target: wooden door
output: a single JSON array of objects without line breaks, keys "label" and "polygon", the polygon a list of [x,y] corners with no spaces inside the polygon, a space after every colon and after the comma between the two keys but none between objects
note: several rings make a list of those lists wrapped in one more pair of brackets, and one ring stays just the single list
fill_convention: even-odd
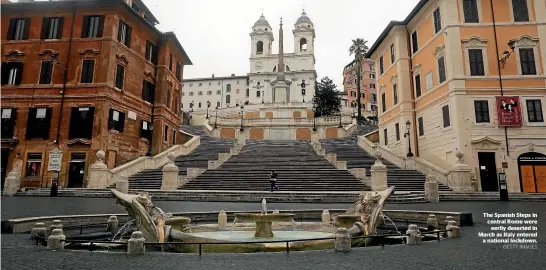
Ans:
[{"label": "wooden door", "polygon": [[536,186],[536,191],[546,193],[546,165],[535,165],[534,167]]},{"label": "wooden door", "polygon": [[535,179],[534,171],[533,169],[533,165],[521,165],[520,168],[522,186],[523,192],[528,192],[532,193],[536,192]]}]

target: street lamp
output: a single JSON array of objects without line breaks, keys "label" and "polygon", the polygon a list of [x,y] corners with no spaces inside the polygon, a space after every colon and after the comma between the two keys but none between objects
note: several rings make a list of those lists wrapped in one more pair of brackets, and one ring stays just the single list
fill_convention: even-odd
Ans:
[{"label": "street lamp", "polygon": [[207,101],[207,110],[206,119],[209,119],[209,113],[208,112],[211,105],[210,101]]},{"label": "street lamp", "polygon": [[341,104],[337,105],[339,106],[339,124],[338,128],[343,128],[342,123],[342,106]]},{"label": "street lamp", "polygon": [[241,109],[240,113],[241,117],[241,124],[240,131],[244,131],[243,124],[243,118],[244,120],[243,116],[244,110],[244,106],[241,105],[240,107]]},{"label": "street lamp", "polygon": [[301,86],[302,90],[301,89],[303,98],[303,103],[305,103],[305,97],[306,91],[305,86],[306,88],[305,80],[302,80],[302,82],[300,86]]},{"label": "street lamp", "polygon": [[413,157],[413,154],[411,148],[410,132],[411,122],[409,121],[406,122],[406,127],[407,131],[404,135],[405,139],[407,136],[408,140],[408,150],[407,157]]},{"label": "street lamp", "polygon": [[217,127],[218,113],[219,107],[218,106],[215,108],[216,112],[216,117],[214,127],[215,130]]},{"label": "street lamp", "polygon": [[316,98],[316,96],[314,96],[312,101],[313,103],[313,131],[315,132],[317,131],[316,126],[316,118],[315,113],[316,115],[317,105],[315,100]]}]

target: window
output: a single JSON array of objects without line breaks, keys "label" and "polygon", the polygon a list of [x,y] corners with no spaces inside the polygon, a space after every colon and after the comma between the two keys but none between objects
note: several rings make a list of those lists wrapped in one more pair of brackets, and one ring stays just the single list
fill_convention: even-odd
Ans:
[{"label": "window", "polygon": [[124,66],[118,64],[116,70],[116,76],[115,83],[115,87],[119,89],[123,89],[124,81],[124,74],[125,70]]},{"label": "window", "polygon": [[154,64],[157,64],[157,46],[156,46],[148,40],[146,44],[146,50],[145,55],[146,59]]},{"label": "window", "polygon": [[193,96],[194,94],[194,92],[189,92],[189,96]]},{"label": "window", "polygon": [[384,144],[387,145],[388,145],[388,133],[387,129],[384,129]]},{"label": "window", "polygon": [[211,82],[209,82],[208,85],[211,86]]},{"label": "window", "polygon": [[465,23],[478,23],[479,21],[479,17],[477,4],[476,0],[463,0],[463,7],[464,13]]},{"label": "window", "polygon": [[527,0],[512,0],[512,6],[514,21],[517,22],[525,22],[529,21],[529,15],[527,3]]},{"label": "window", "polygon": [[376,100],[376,94],[374,93],[372,93],[371,100],[373,102],[377,101]]},{"label": "window", "polygon": [[426,86],[426,90],[431,90],[429,89],[433,88],[433,76],[432,72],[430,72],[426,74],[425,79]]},{"label": "window", "polygon": [[81,138],[88,139],[92,139],[92,135],[94,118],[94,107],[72,107],[71,111],[71,115],[69,129],[69,133],[68,138],[71,139]]},{"label": "window", "polygon": [[374,73],[370,73],[370,77],[369,75],[370,79],[375,79],[375,74]]},{"label": "window", "polygon": [[178,61],[176,64],[176,77],[180,82],[182,79],[182,66]]},{"label": "window", "polygon": [[445,128],[450,126],[450,119],[449,106],[447,105],[442,107],[443,125],[444,129]]},{"label": "window", "polygon": [[419,136],[424,136],[424,128],[423,117],[419,117],[418,120],[418,130]]},{"label": "window", "polygon": [[381,76],[384,72],[383,57],[384,56],[381,56],[379,61],[380,63],[379,62],[380,68],[380,74]]},{"label": "window", "polygon": [[236,89],[236,94],[239,94],[240,90],[241,89]]},{"label": "window", "polygon": [[381,97],[382,99],[382,112],[385,112],[386,110],[386,102],[385,93],[382,93]]},{"label": "window", "polygon": [[104,20],[104,15],[95,15],[93,16],[84,16],[83,19],[83,23],[81,37],[84,38],[91,38],[102,37],[103,32]]},{"label": "window", "polygon": [[136,12],[140,14],[140,9],[138,5],[137,5],[135,1],[133,1],[131,6]]},{"label": "window", "polygon": [[488,103],[487,101],[479,100],[475,100],[474,103],[475,113],[476,123],[489,123],[490,121]]},{"label": "window", "polygon": [[230,104],[231,98],[230,100],[230,95],[226,95],[226,104]]},{"label": "window", "polygon": [[212,95],[212,91],[207,91],[207,95]]},{"label": "window", "polygon": [[249,89],[246,89],[246,97],[249,97]]},{"label": "window", "polygon": [[42,157],[42,153],[28,153],[27,157],[26,166],[26,177],[39,177],[41,173]]},{"label": "window", "polygon": [[28,39],[28,34],[30,22],[30,18],[11,18],[10,21],[7,35],[7,39],[10,40],[24,40]]},{"label": "window", "polygon": [[221,93],[221,90],[217,90],[216,93],[218,95],[222,94]]},{"label": "window", "polygon": [[220,80],[217,85],[221,85],[221,84]]},{"label": "window", "polygon": [[118,35],[118,41],[120,41],[120,42],[128,47],[130,47],[131,39],[132,28],[124,22],[120,20],[119,22]]},{"label": "window", "polygon": [[307,51],[307,40],[305,38],[301,38],[300,41],[300,52],[304,52]]},{"label": "window", "polygon": [[93,82],[94,68],[94,64],[95,60],[83,60],[82,70],[81,79],[81,83],[91,83]]},{"label": "window", "polygon": [[169,70],[172,71],[173,65],[173,57],[172,53],[170,53],[169,60]]},{"label": "window", "polygon": [[1,125],[0,127],[1,131],[0,136],[1,134],[1,138],[6,138],[10,139],[13,138],[14,134],[14,129],[16,121],[17,111],[15,108],[2,108],[1,111]]},{"label": "window", "polygon": [[470,70],[471,76],[483,76],[485,75],[483,58],[483,54],[481,49],[469,49],[468,52],[469,56]]},{"label": "window", "polygon": [[261,94],[260,90],[257,90],[256,93],[256,97],[260,97],[261,95]]},{"label": "window", "polygon": [[125,113],[112,109],[110,109],[109,112],[108,129],[111,130],[115,130],[119,132],[123,132],[124,130]]},{"label": "window", "polygon": [[150,143],[151,142],[152,134],[152,128],[151,123],[143,120],[141,122],[141,128],[140,137],[143,138],[147,139]]},{"label": "window", "polygon": [[540,100],[527,100],[526,102],[527,106],[527,110],[528,118],[529,122],[543,122],[543,115],[542,111],[541,102]]},{"label": "window", "polygon": [[258,41],[256,45],[256,53],[258,54],[262,54],[263,52],[263,45],[264,45],[262,41]]},{"label": "window", "polygon": [[3,63],[2,64],[2,85],[8,84],[9,85],[18,85],[21,83],[23,68],[23,62],[5,62]]},{"label": "window", "polygon": [[398,99],[397,86],[395,83],[393,86],[393,95],[394,105],[398,104]]},{"label": "window", "polygon": [[239,81],[237,79],[236,84],[239,84]]},{"label": "window", "polygon": [[438,7],[434,12],[433,14],[434,24],[435,33],[438,33],[441,29],[442,28],[441,23],[441,17],[440,10]]},{"label": "window", "polygon": [[[148,81],[144,80],[143,82],[142,99],[150,103],[153,103],[153,101],[155,93],[155,85],[152,83]],[[193,95],[192,91],[191,93],[190,91],[190,96]]]},{"label": "window", "polygon": [[199,83],[198,86],[201,87],[202,85],[202,83]]},{"label": "window", "polygon": [[369,87],[372,89],[375,89],[375,84],[371,83]]},{"label": "window", "polygon": [[177,130],[173,129],[172,140],[172,144],[175,145],[176,143],[176,131]]},{"label": "window", "polygon": [[442,56],[438,58],[438,65],[439,79],[439,83],[443,83],[446,79],[445,67],[444,56]]},{"label": "window", "polygon": [[64,17],[44,17],[42,22],[41,39],[60,39],[62,38],[62,34],[64,21]]},{"label": "window", "polygon": [[39,84],[51,84],[52,77],[53,63],[52,61],[42,61],[41,67],[40,74]]},{"label": "window", "polygon": [[533,48],[520,48],[519,50],[520,62],[521,67],[522,75],[536,75],[536,68],[535,63],[534,52]]},{"label": "window", "polygon": [[218,101],[216,105],[217,108],[220,108],[220,102]]},{"label": "window", "polygon": [[231,92],[231,85],[229,84],[227,84],[226,88],[226,92],[229,93]]},{"label": "window", "polygon": [[168,140],[168,127],[166,124],[164,127],[164,141],[167,142]]},{"label": "window", "polygon": [[203,95],[203,91],[198,91],[198,96],[202,96]]},{"label": "window", "polygon": [[41,139],[45,140],[49,139],[50,128],[51,118],[51,108],[30,108],[29,111],[27,123],[26,138],[28,140],[37,139]]},{"label": "window", "polygon": [[416,97],[420,97],[421,95],[421,80],[420,75],[416,75],[414,78],[414,82],[416,94]]},{"label": "window", "polygon": [[198,108],[201,108],[202,107],[202,103],[200,101],[198,104]]},{"label": "window", "polygon": [[399,123],[396,123],[395,126],[396,140],[398,141],[400,140],[400,136]]},{"label": "window", "polygon": [[418,35],[416,30],[415,32],[413,32],[411,37],[412,39],[412,52],[415,53],[419,50],[418,41]]},{"label": "window", "polygon": [[391,64],[393,64],[395,59],[395,48],[393,43],[390,48]]},{"label": "window", "polygon": [[168,108],[172,107],[170,106],[171,102],[171,90],[170,86],[167,87],[166,96],[166,102],[165,104],[167,107]]}]

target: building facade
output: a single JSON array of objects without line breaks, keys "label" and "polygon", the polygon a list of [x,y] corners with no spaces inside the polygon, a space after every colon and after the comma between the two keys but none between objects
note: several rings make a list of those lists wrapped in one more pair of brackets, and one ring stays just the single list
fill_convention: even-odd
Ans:
[{"label": "building facade", "polygon": [[[363,116],[377,116],[377,103],[376,90],[375,71],[372,60],[365,58],[361,63],[361,78],[360,82],[361,112]],[[358,108],[357,97],[358,96],[357,79],[358,67],[356,61],[353,61],[344,67],[343,74],[344,90],[347,96],[348,104],[354,108]]]},{"label": "building facade", "polygon": [[[163,33],[156,29],[157,20],[141,1],[103,0],[2,3],[2,56],[2,182],[6,172],[18,172],[21,177],[21,187],[49,187],[54,176],[58,176],[57,184],[61,187],[84,187],[88,166],[95,162],[95,154],[99,149],[106,152],[106,163],[110,169],[143,155],[156,154],[179,142],[180,104],[183,67],[191,62],[173,32]],[[57,149],[61,153],[60,172],[54,174],[54,159],[49,155]]]},{"label": "building facade", "polygon": [[[273,29],[263,15],[255,23],[250,34],[251,40],[250,64],[249,73],[243,76],[216,77],[193,79],[186,79],[182,90],[184,95],[183,104],[184,111],[190,110],[191,102],[195,112],[200,113],[206,110],[206,104],[210,103],[213,110],[216,106],[227,108],[244,104],[251,104],[270,103],[274,102],[273,84],[277,78],[279,55],[271,53],[274,39],[273,34]],[[286,80],[290,81],[288,102],[310,102],[315,92],[315,82],[317,77],[315,66],[314,46],[315,32],[314,25],[304,11],[294,25],[293,33],[294,37],[294,53],[283,53],[284,71]],[[201,109],[196,105],[202,104]]]},{"label": "building facade", "polygon": [[[457,161],[456,152],[462,152],[464,163],[470,166],[476,178],[476,189],[484,191],[496,191],[505,184],[499,181],[500,173],[505,173],[509,192],[546,192],[546,125],[544,121],[546,97],[546,3],[542,0],[421,0],[405,20],[391,22],[371,48],[367,56],[375,61],[379,102],[380,142],[400,156],[406,156],[410,143],[415,155],[447,170]],[[410,125],[410,142],[403,138],[408,121]]]}]

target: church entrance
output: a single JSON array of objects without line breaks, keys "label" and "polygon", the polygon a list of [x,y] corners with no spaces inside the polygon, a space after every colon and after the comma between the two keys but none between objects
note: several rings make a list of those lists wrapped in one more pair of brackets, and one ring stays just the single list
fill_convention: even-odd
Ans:
[{"label": "church entrance", "polygon": [[534,152],[529,152],[523,154],[518,157],[517,161],[520,174],[520,181],[521,191],[529,193],[535,193],[539,192],[546,193],[546,155],[540,153]]}]

